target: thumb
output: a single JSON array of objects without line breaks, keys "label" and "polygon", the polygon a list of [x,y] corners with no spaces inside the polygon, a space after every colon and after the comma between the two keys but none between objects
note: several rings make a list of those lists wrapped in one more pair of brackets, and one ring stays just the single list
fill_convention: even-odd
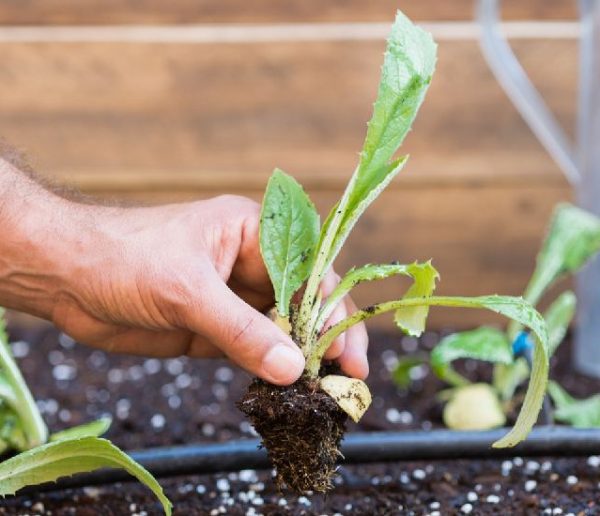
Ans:
[{"label": "thumb", "polygon": [[216,346],[220,348],[232,361],[268,382],[278,385],[289,385],[299,378],[303,371],[305,362],[303,354],[290,337],[267,317],[253,308],[233,293],[216,273],[209,278],[205,277],[202,283],[202,297],[200,308],[188,313],[186,318],[190,330],[205,336]]}]

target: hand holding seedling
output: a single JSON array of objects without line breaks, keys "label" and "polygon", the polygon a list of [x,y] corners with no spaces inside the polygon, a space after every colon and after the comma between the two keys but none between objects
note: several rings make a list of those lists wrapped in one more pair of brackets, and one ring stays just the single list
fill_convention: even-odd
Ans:
[{"label": "hand holding seedling", "polygon": [[[75,339],[114,350],[163,356],[177,354],[208,357],[222,352],[266,381],[254,380],[238,405],[253,423],[275,468],[277,482],[298,491],[326,491],[332,487],[347,416],[358,422],[371,403],[369,388],[359,379],[333,373],[323,359],[337,356],[344,372],[349,376],[366,377],[366,336],[361,322],[384,313],[393,313],[398,328],[408,335],[419,336],[424,330],[430,307],[440,306],[485,309],[504,315],[527,329],[534,340],[530,382],[514,427],[494,447],[513,446],[525,438],[536,421],[545,393],[548,374],[549,339],[544,319],[525,299],[506,296],[434,296],[438,274],[431,262],[367,264],[349,269],[340,281],[330,270],[358,219],[407,163],[408,156],[395,156],[411,126],[430,83],[436,62],[436,46],[431,37],[398,11],[388,42],[377,96],[358,163],[343,194],[323,221],[299,183],[277,168],[267,186],[261,209],[246,199],[228,196],[197,203],[141,208],[100,207],[71,202],[52,195],[7,165],[0,167],[0,217],[9,236],[0,242],[0,303],[51,319]],[[411,286],[396,297],[358,310],[346,296],[359,283],[382,280],[398,275],[412,278]],[[272,291],[276,302],[277,325],[259,312],[270,304]]]},{"label": "hand holding seedling", "polygon": [[[159,356],[188,355],[194,357],[210,357],[224,354],[253,373],[275,384],[289,384],[299,377],[304,367],[304,357],[289,336],[260,312],[273,305],[272,287],[259,251],[258,234],[260,206],[249,199],[235,196],[224,196],[204,201],[155,207],[129,208],[86,205],[63,199],[49,192],[5,161],[0,167],[0,186],[3,202],[2,219],[10,237],[4,240],[0,270],[0,305],[26,311],[50,320],[78,341],[113,351]],[[328,357],[337,358],[348,375],[366,377],[366,332],[361,328],[332,345]],[[349,298],[332,317],[332,323],[343,319],[354,308]],[[323,281],[323,293],[326,297],[338,283],[332,270]]]}]

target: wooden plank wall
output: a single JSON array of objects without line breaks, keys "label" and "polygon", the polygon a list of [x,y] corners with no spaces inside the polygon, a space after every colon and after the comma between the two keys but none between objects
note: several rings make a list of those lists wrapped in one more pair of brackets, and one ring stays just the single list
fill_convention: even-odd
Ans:
[{"label": "wooden plank wall", "polygon": [[[297,176],[324,212],[337,199],[354,166],[377,86],[384,33],[398,2],[389,0],[317,2],[313,0],[279,1],[155,0],[5,0],[0,3],[0,135],[27,151],[39,171],[96,195],[152,202],[178,201],[234,192],[258,199],[272,168],[278,166]],[[437,1],[399,2],[406,12],[432,29],[439,42],[439,66],[428,97],[404,149],[412,155],[406,170],[360,222],[337,268],[368,262],[433,258],[443,276],[439,291],[446,294],[519,293],[530,273],[542,231],[554,204],[571,196],[569,187],[492,77],[478,47],[470,0]],[[504,16],[514,22],[512,46],[562,122],[572,134],[576,110],[577,56],[575,0],[506,0]],[[465,326],[480,320],[480,314],[440,311],[432,315],[433,326]],[[362,288],[360,302],[397,295],[401,283]]]}]

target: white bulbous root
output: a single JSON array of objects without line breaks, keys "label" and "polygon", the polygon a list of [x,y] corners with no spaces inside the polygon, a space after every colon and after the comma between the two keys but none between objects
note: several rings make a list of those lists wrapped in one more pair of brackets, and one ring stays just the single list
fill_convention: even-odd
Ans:
[{"label": "white bulbous root", "polygon": [[361,380],[339,375],[328,375],[320,380],[320,388],[335,400],[341,409],[348,414],[353,421],[358,422],[371,404],[372,398],[368,386]]},{"label": "white bulbous root", "polygon": [[504,426],[506,419],[501,404],[494,389],[488,384],[472,384],[457,388],[453,393],[451,398],[444,408],[443,419],[447,427],[456,430],[486,430]]}]

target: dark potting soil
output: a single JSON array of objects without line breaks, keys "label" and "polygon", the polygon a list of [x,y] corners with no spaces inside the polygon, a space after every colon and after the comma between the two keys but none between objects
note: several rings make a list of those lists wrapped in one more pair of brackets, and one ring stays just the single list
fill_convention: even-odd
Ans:
[{"label": "dark potting soil", "polygon": [[[161,483],[174,504],[175,515],[343,514],[600,514],[600,455],[584,458],[554,458],[409,462],[348,466],[342,467],[331,493],[299,496],[286,492],[280,493],[269,472],[244,471],[236,473],[161,479]],[[107,436],[124,449],[197,442],[219,442],[256,435],[252,427],[235,406],[252,378],[226,361],[196,361],[183,358],[161,360],[111,355],[81,346],[51,330],[27,332],[12,328],[13,349],[46,420],[53,432],[111,413],[115,421]],[[430,349],[440,337],[435,333],[427,333],[419,340],[394,334],[376,334],[371,337],[369,384],[374,395],[373,404],[359,425],[349,424],[349,431],[428,429],[441,426],[441,409],[434,395],[441,386],[424,365],[413,371],[414,382],[406,392],[395,388],[389,377],[399,355]],[[162,513],[153,496],[140,484],[130,483],[7,498],[0,502],[0,514],[107,515]],[[552,374],[576,397],[600,392],[600,382],[573,373],[570,369],[568,344],[563,346],[553,360]],[[489,378],[489,368],[468,360],[463,366],[473,380]]]},{"label": "dark potting soil", "polygon": [[238,404],[238,408],[246,415],[259,435],[275,471],[275,479],[277,486],[281,489],[288,487],[298,494],[308,491],[327,492],[333,487],[333,480],[341,454],[339,447],[344,434],[347,416],[332,398],[319,389],[318,382],[303,377],[289,387],[277,387],[260,380],[254,380]]}]

